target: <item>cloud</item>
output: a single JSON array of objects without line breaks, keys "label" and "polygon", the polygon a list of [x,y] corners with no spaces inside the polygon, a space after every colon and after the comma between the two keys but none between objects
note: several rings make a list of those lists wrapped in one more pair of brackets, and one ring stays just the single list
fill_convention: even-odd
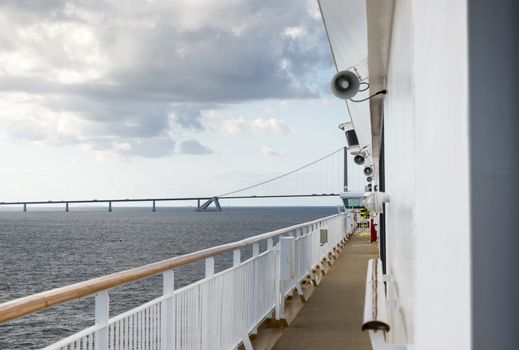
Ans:
[{"label": "cloud", "polygon": [[3,95],[0,101],[0,136],[21,142],[25,141],[48,144],[56,146],[67,145],[79,145],[82,149],[93,151],[97,154],[97,159],[129,159],[135,156],[154,158],[172,155],[175,143],[168,134],[169,124],[167,111],[156,107],[150,107],[132,103],[120,106],[114,105],[80,104],[85,101],[77,101],[84,111],[89,111],[96,116],[92,118],[85,118],[82,113],[75,113],[63,107],[74,101],[48,100],[48,104],[39,103],[42,97],[35,98],[25,93],[11,93]]},{"label": "cloud", "polygon": [[255,132],[259,134],[268,135],[277,135],[275,136],[281,135],[290,134],[295,131],[287,124],[283,121],[278,119],[273,118],[265,119],[258,118],[251,122],[251,129]]},{"label": "cloud", "polygon": [[[77,0],[4,0],[0,6],[0,101],[4,101],[0,110],[0,123],[5,137],[52,144],[81,144],[87,149],[96,150],[108,148],[119,155],[151,157],[168,155],[171,144],[166,140],[179,128],[189,131],[203,130],[203,114],[205,110],[253,100],[315,98],[328,84],[328,77],[319,76],[321,72],[333,67],[321,19],[315,16],[317,5],[293,0],[288,1],[260,0],[217,2],[210,0],[192,1],[188,0],[143,2],[139,0],[86,2]],[[257,133],[274,134],[288,132],[268,118],[253,125],[247,122],[245,128]],[[159,152],[144,149],[147,143],[164,145]],[[132,146],[126,151],[113,148],[115,144]]]},{"label": "cloud", "polygon": [[236,118],[229,118],[213,123],[213,128],[218,131],[225,134],[236,134],[245,132],[249,132],[261,135],[277,136],[291,134],[295,132],[293,128],[283,121],[275,118],[269,118],[267,119],[259,118],[249,121],[240,116]]},{"label": "cloud", "polygon": [[211,1],[156,1],[153,5],[137,0],[123,3],[104,1],[86,3],[72,0],[47,2],[48,6],[31,6],[26,2],[8,1],[2,8],[3,27],[0,36],[7,49],[0,56],[2,70],[9,84],[0,84],[2,90],[14,88],[42,93],[80,94],[98,98],[102,95],[118,99],[141,99],[172,102],[213,101],[237,101],[270,98],[303,98],[316,95],[305,83],[306,75],[292,75],[278,66],[282,59],[291,61],[294,71],[308,63],[317,68],[331,64],[323,29],[320,20],[312,17],[307,9],[297,1],[253,1],[218,3]]},{"label": "cloud", "polygon": [[180,144],[180,153],[182,154],[195,155],[201,155],[213,153],[213,151],[209,148],[203,145],[198,141],[193,139],[188,140],[184,141]]},{"label": "cloud", "polygon": [[198,131],[203,131],[206,127],[203,119],[205,112],[210,112],[223,107],[217,104],[209,104],[205,103],[199,104],[188,103],[186,104],[178,104],[172,107],[172,110],[170,114],[174,123],[180,127],[185,130]]},{"label": "cloud", "polygon": [[296,27],[290,27],[285,29],[283,34],[287,37],[293,40],[299,39],[305,36],[306,34],[306,28],[303,26],[298,26]]},{"label": "cloud", "polygon": [[268,146],[263,146],[261,149],[261,155],[265,157],[276,156],[280,156],[284,154],[280,152],[279,152]]},{"label": "cloud", "polygon": [[99,161],[126,160],[134,157],[157,158],[173,155],[176,142],[166,137],[159,137],[157,138],[137,139],[124,142],[120,142],[115,140],[98,140],[94,143],[86,143],[82,145],[86,149],[96,151],[96,159]]}]

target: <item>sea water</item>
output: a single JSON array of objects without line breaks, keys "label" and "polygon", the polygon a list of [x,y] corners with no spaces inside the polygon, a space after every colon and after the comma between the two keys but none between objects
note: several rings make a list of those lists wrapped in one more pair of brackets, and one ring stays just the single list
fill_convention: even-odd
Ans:
[{"label": "sea water", "polygon": [[[224,212],[197,212],[192,208],[158,208],[157,212],[152,212],[150,208],[118,208],[111,212],[95,208],[73,209],[69,212],[51,210],[27,212],[0,211],[0,303],[24,296],[147,264],[209,247],[226,243],[337,213],[336,207],[242,207],[238,208],[224,208]],[[94,324],[94,297],[87,298],[36,313],[0,326],[0,349],[39,349]],[[155,276],[110,291],[110,313],[111,317],[161,295],[162,283],[160,276]],[[204,261],[175,270],[175,287],[181,287],[204,277]],[[232,253],[215,258],[216,271],[232,266]],[[249,248],[242,253],[242,260],[248,257],[251,253]]]}]

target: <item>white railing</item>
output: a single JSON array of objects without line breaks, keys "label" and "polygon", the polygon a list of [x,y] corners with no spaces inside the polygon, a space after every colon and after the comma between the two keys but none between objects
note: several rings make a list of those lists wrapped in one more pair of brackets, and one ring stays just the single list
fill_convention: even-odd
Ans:
[{"label": "white railing", "polygon": [[[171,259],[160,263],[163,276],[163,295],[138,307],[109,319],[109,289],[137,280],[130,275],[139,273],[140,279],[156,273],[158,263],[20,299],[0,305],[0,315],[5,310],[14,315],[4,319],[12,319],[31,313],[24,310],[39,302],[42,298],[61,297],[66,301],[78,299],[86,294],[85,285],[94,290],[92,286],[111,281],[110,288],[95,291],[95,325],[44,348],[48,350],[127,350],[234,349],[241,343],[248,349],[252,349],[248,336],[268,317],[284,319],[284,298],[295,290],[301,292],[301,282],[307,277],[312,277],[314,267],[321,266],[322,262],[351,231],[350,212],[336,215],[250,238],[237,242]],[[184,266],[180,261],[189,263],[205,259],[205,278],[175,291],[174,284],[174,271],[162,266]],[[214,256],[233,250],[233,267],[218,273],[214,269]],[[252,245],[252,257],[241,262],[241,250]],[[326,229],[328,233],[328,242],[321,242],[321,229]],[[261,241],[267,241],[266,250],[260,252]],[[147,275],[142,275],[145,269],[152,271]],[[67,296],[75,291],[77,295],[73,298]]]}]

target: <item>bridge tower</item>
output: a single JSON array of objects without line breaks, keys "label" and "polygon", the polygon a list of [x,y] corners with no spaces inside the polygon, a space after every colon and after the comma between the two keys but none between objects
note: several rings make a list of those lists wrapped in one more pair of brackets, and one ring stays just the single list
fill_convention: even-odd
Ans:
[{"label": "bridge tower", "polygon": [[[218,212],[222,211],[222,209],[220,205],[218,197],[215,197],[217,196],[211,198],[201,205],[199,200],[198,203],[197,211],[218,211]],[[213,209],[209,208],[211,204],[214,204],[215,208]]]}]

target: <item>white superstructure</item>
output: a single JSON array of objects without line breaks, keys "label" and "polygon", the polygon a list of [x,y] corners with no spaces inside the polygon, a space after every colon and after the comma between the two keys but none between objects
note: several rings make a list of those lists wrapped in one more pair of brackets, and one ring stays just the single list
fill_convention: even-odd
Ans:
[{"label": "white superstructure", "polygon": [[[360,50],[367,58],[370,95],[387,88],[387,95],[378,95],[367,102],[357,103],[347,100],[352,121],[362,142],[370,144],[375,169],[374,183],[391,198],[382,217],[381,252],[386,267],[388,300],[391,300],[389,342],[417,349],[518,349],[512,324],[517,324],[519,275],[515,270],[519,264],[514,257],[518,241],[513,220],[517,187],[513,182],[518,175],[517,132],[518,52],[517,27],[513,22],[519,6],[512,1],[444,1],[400,0],[392,1],[370,0],[319,0],[321,10],[338,70],[356,70],[350,51]],[[365,135],[367,126],[369,130],[368,142]],[[348,171],[362,171],[360,167]]]}]

